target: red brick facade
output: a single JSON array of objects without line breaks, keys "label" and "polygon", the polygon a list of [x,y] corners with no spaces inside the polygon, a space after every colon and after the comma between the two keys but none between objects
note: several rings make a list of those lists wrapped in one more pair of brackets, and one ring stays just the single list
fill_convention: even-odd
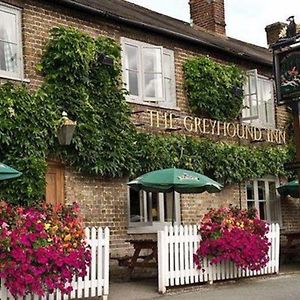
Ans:
[{"label": "red brick facade", "polygon": [[[181,113],[189,113],[189,109],[186,95],[183,84],[183,73],[182,69],[183,63],[186,59],[201,54],[209,55],[219,61],[226,63],[235,63],[245,70],[257,68],[261,74],[271,75],[271,68],[253,63],[248,60],[236,59],[232,56],[224,55],[220,50],[210,51],[198,45],[188,43],[151,32],[145,29],[130,27],[102,17],[85,13],[47,2],[34,0],[6,0],[5,2],[22,8],[22,26],[23,52],[25,79],[29,80],[28,85],[34,89],[40,85],[43,79],[41,75],[37,72],[35,67],[40,61],[44,45],[47,40],[49,30],[54,26],[62,25],[75,27],[93,36],[101,35],[110,37],[119,42],[121,37],[125,37],[165,47],[174,51],[176,86],[176,96],[177,106]],[[130,237],[127,233],[128,227],[128,197],[127,184],[128,178],[110,179],[105,179],[97,177],[88,177],[74,172],[66,166],[65,179],[65,194],[66,202],[78,201],[82,208],[86,225],[109,226],[111,233],[111,256],[124,255],[129,249],[129,245],[124,241]],[[242,207],[246,207],[245,194],[245,184],[225,187],[220,194],[212,195],[205,193],[197,195],[186,195],[181,198],[181,219],[184,224],[191,224],[197,222],[208,207],[215,207],[230,203],[238,206],[241,200]],[[217,11],[218,21],[211,25],[207,19],[207,26],[215,26],[213,29],[206,27],[219,33],[226,33],[221,20],[224,19],[224,6],[223,1],[191,1],[191,7],[195,8],[206,3],[212,9]],[[284,128],[287,118],[286,108],[281,107],[276,110],[278,128]],[[299,217],[288,213],[294,204],[286,201],[282,211],[290,218]],[[149,115],[145,113],[134,117],[137,122],[144,121],[149,124]],[[196,25],[203,26],[198,23],[197,16],[192,16]],[[145,111],[148,106],[144,106]]]},{"label": "red brick facade", "polygon": [[216,33],[225,35],[226,31],[225,30],[225,17],[224,0],[189,0],[191,17],[193,24],[207,30],[212,31]]}]

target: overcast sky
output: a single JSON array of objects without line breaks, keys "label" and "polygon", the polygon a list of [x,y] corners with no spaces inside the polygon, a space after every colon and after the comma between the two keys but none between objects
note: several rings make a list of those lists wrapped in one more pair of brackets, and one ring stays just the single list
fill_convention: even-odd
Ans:
[{"label": "overcast sky", "polygon": [[[227,35],[244,41],[262,46],[266,46],[266,36],[264,28],[268,25],[279,21],[284,22],[289,16],[294,15],[297,23],[300,23],[300,0],[225,0],[225,19],[227,25],[226,28]],[[129,1],[148,8],[173,17],[179,19],[189,22],[190,21],[188,0],[129,0]]]}]

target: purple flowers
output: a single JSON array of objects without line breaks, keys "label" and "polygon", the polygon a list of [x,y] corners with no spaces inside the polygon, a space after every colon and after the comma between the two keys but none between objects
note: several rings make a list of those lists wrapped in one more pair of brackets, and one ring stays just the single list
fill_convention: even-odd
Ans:
[{"label": "purple flowers", "polygon": [[208,257],[211,264],[217,264],[226,261],[231,261],[235,263],[237,267],[244,269],[255,270],[259,270],[267,265],[269,260],[268,251],[270,245],[266,236],[268,230],[268,226],[266,222],[259,219],[254,211],[241,210],[231,207],[229,208],[211,209],[203,218],[200,224],[200,232],[202,239],[199,247],[194,255],[194,262],[199,269],[203,268],[201,265],[204,257]]}]

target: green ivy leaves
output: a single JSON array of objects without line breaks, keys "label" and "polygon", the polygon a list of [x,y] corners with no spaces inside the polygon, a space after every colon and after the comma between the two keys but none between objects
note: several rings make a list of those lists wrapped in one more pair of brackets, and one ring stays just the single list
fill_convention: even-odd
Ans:
[{"label": "green ivy leaves", "polygon": [[138,141],[137,145],[140,150],[136,156],[140,163],[139,167],[136,171],[138,175],[157,169],[170,167],[187,168],[207,175],[217,180],[221,180],[228,183],[238,183],[253,178],[259,178],[265,175],[286,175],[283,169],[283,163],[291,160],[292,154],[290,150],[287,146],[280,146],[274,147],[270,146],[254,147],[245,146],[212,141],[205,139],[197,139],[190,137],[184,137],[177,135],[168,136],[145,134],[138,134]]},{"label": "green ivy leaves", "polygon": [[202,56],[185,61],[184,66],[185,86],[190,106],[190,107],[195,114],[205,115],[211,118],[223,121],[230,121],[236,118],[239,114],[242,108],[243,99],[243,95],[238,95],[233,91],[237,88],[242,89],[244,79],[243,74],[239,68],[233,65],[223,65],[214,61],[208,57]]},{"label": "green ivy leaves", "polygon": [[[46,76],[43,84],[35,93],[30,93],[25,86],[5,84],[0,87],[0,160],[24,173],[21,177],[10,181],[0,182],[0,197],[10,202],[26,205],[42,199],[45,189],[45,181],[46,159],[48,155],[58,157],[80,172],[107,177],[136,176],[152,170],[170,167],[188,168],[228,182],[238,182],[268,174],[283,175],[283,162],[291,160],[288,147],[248,147],[176,135],[160,135],[137,133],[130,119],[130,112],[124,97],[121,81],[120,48],[113,40],[102,37],[95,39],[74,29],[66,28],[53,28],[38,69]],[[231,94],[232,86],[242,87],[242,79],[240,71],[235,67],[218,65],[206,57],[186,62],[185,67],[186,84],[192,108],[196,111],[204,111],[211,116],[225,121],[236,116],[240,110],[241,99]],[[67,147],[58,146],[56,135],[56,127],[63,111],[67,111],[69,117],[78,123],[71,145]],[[102,65],[100,59],[102,52],[114,59],[114,67]]]}]

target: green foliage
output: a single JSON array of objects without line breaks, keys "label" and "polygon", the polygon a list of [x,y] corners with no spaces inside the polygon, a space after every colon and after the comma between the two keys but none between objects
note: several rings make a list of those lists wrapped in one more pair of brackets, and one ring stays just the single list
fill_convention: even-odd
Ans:
[{"label": "green foliage", "polygon": [[195,114],[206,115],[211,118],[223,121],[229,121],[235,119],[241,111],[243,100],[243,95],[238,95],[233,91],[237,88],[242,89],[244,79],[243,74],[239,68],[233,65],[225,65],[218,63],[206,56],[201,56],[186,61],[184,67],[185,85],[190,106],[192,110]]},{"label": "green foliage", "polygon": [[[46,159],[48,155],[59,157],[76,170],[90,174],[111,177],[117,176],[138,175],[152,170],[174,166],[198,171],[216,179],[222,179],[227,182],[239,182],[250,178],[259,177],[267,173],[283,175],[283,162],[291,160],[287,147],[268,146],[261,148],[253,148],[176,135],[157,135],[141,133],[138,134],[130,120],[130,112],[124,97],[125,92],[121,87],[120,47],[111,39],[101,37],[94,39],[74,29],[53,28],[38,69],[46,76],[43,84],[35,93],[29,93],[26,86],[0,85],[0,161],[6,163],[22,172],[22,176],[16,179],[0,182],[0,197],[10,202],[26,205],[43,197],[45,186]],[[70,118],[77,121],[77,126],[71,145],[65,148],[57,144],[56,131],[62,111],[66,111]],[[220,67],[214,67],[222,73],[224,84],[220,78],[213,82],[228,88],[223,97],[234,99],[227,92],[233,86],[239,86],[239,72],[233,67],[226,67],[226,72]],[[114,67],[103,65],[100,60],[102,52],[114,59]],[[220,111],[229,111],[230,106],[227,102],[226,109],[220,103]],[[191,73],[189,79],[199,80],[196,73]],[[189,64],[197,66],[199,61],[186,63],[186,71]],[[207,88],[208,98],[212,96]],[[196,81],[195,86],[202,92]],[[232,116],[236,115],[231,108]],[[207,61],[208,67],[211,62]]]},{"label": "green foliage", "polygon": [[[55,28],[50,31],[51,35],[39,69],[45,73],[45,83],[42,87],[60,112],[66,111],[71,119],[76,120],[78,124],[72,144],[64,149],[60,148],[56,150],[63,159],[78,170],[93,174],[98,174],[102,176],[123,176],[129,173],[135,162],[132,157],[134,142],[135,130],[129,119],[130,115],[128,107],[124,97],[124,92],[121,87],[120,47],[111,39],[102,37],[94,39],[73,29]],[[114,67],[103,65],[100,60],[102,52],[114,59]]]},{"label": "green foliage", "polygon": [[46,167],[46,153],[51,137],[54,131],[53,122],[52,106],[39,94],[30,95],[25,86],[14,86],[10,83],[0,86],[0,161],[5,163],[23,172],[22,176],[14,180],[0,181],[0,199],[4,199],[13,203],[17,202],[25,205],[42,197],[45,189],[44,175]]},{"label": "green foliage", "polygon": [[291,160],[291,154],[287,146],[273,146],[251,147],[212,141],[205,139],[198,139],[173,135],[169,136],[152,135],[143,133],[138,135],[138,149],[137,158],[140,163],[139,169],[136,171],[137,175],[160,168],[175,167],[191,169],[228,183],[241,182],[253,178],[259,178],[264,175],[286,175],[283,169],[283,163]]}]

